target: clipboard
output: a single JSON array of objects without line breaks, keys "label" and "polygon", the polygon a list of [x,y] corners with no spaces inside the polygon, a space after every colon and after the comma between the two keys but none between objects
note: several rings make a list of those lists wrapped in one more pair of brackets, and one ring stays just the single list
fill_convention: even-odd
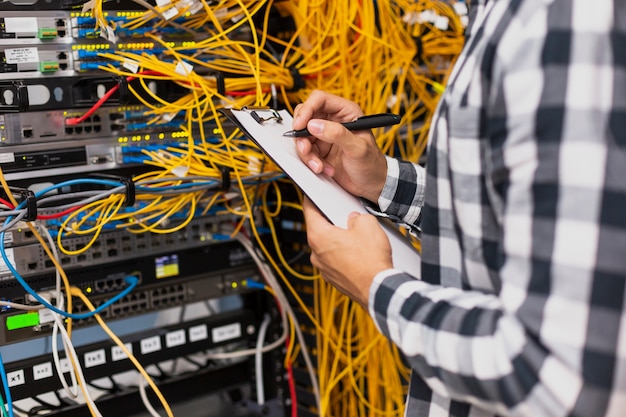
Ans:
[{"label": "clipboard", "polygon": [[[297,154],[294,138],[282,136],[285,132],[292,129],[292,117],[287,110],[277,110],[262,108],[238,109],[222,109],[221,112],[231,121],[271,159],[290,178],[327,218],[330,222],[339,227],[347,228],[348,215],[352,212],[369,213],[359,199],[345,190],[331,178],[323,174],[315,174],[302,162]],[[418,252],[405,237],[395,228],[389,225],[386,220],[379,218],[379,222],[390,240],[394,268],[404,271],[416,277],[420,277],[420,268],[421,258]]]}]

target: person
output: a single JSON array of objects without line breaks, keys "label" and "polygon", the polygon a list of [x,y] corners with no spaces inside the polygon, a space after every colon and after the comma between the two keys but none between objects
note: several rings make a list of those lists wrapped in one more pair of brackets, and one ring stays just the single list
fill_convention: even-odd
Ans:
[{"label": "person", "polygon": [[312,262],[324,278],[368,310],[380,331],[399,347],[413,370],[404,414],[411,416],[612,416],[626,416],[626,3],[622,0],[489,0],[471,2],[471,20],[463,51],[454,66],[432,124],[425,167],[382,155],[370,131],[350,132],[338,123],[352,120],[363,114],[357,103],[317,90],[294,109],[293,129],[308,128],[312,136],[295,140],[298,154],[312,171],[332,177],[349,192],[372,202],[381,211],[422,229],[421,271],[394,270],[390,246],[374,215],[352,213],[345,229],[331,225],[308,200],[303,203]]}]

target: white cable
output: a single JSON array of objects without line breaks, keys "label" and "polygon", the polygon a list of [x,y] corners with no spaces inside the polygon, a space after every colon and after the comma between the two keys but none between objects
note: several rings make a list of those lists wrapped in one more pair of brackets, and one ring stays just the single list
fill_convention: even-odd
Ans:
[{"label": "white cable", "polygon": [[[77,398],[79,394],[75,370],[70,366],[70,376],[72,383],[72,390],[68,385],[61,365],[57,339],[59,328],[59,324],[55,319],[51,338],[53,361],[60,381],[65,391],[70,398]],[[55,243],[52,238],[47,227],[39,222],[35,225],[45,237],[52,252],[54,257],[58,260],[59,258]],[[58,269],[56,272],[56,292],[57,308],[61,311],[64,307],[64,299],[61,292],[61,278]],[[62,335],[62,342],[67,356],[69,351],[68,345],[71,345],[71,340],[67,340]],[[54,312],[51,313],[56,316]]]},{"label": "white cable", "polygon": [[[75,365],[71,371],[72,379],[76,388],[76,375],[84,388],[83,391],[85,401],[90,405],[92,410],[96,417],[103,417],[96,405],[92,397],[75,349],[71,339],[68,334],[63,322],[64,318],[59,314],[51,312],[55,321],[53,331],[53,337],[52,341],[53,347],[53,356],[56,351],[55,366],[62,384],[65,380],[58,356],[58,350],[56,344],[56,334],[54,330],[60,331],[66,355],[71,362]],[[41,232],[45,235],[55,260],[59,260],[57,249],[49,232],[45,225],[38,223],[37,225]],[[59,272],[57,268],[56,275],[56,295],[58,308],[62,309],[64,305],[64,301],[61,289],[61,280]],[[67,387],[68,394],[73,395],[73,392]],[[50,304],[53,300],[46,300]],[[73,374],[75,369],[77,375]],[[64,388],[68,385],[65,382]]]},{"label": "white cable", "polygon": [[263,262],[252,246],[249,240],[239,234],[235,237],[250,254],[260,270],[264,272],[264,276],[268,282],[268,285],[273,289],[282,308],[281,310],[283,314],[287,313],[293,323],[300,346],[300,351],[304,359],[309,377],[311,381],[313,392],[318,410],[321,410],[321,406],[319,386],[315,370],[308,351],[304,337],[301,331],[299,323],[295,314],[288,301],[282,288],[273,272],[267,264]]},{"label": "white cable", "polygon": [[28,305],[16,303],[5,301],[0,301],[0,306],[12,308],[14,309],[30,311],[37,310],[44,308],[44,306],[40,304],[36,305]]},{"label": "white cable", "polygon": [[[281,305],[280,312],[283,332],[279,338],[270,344],[264,346],[260,351],[264,353],[275,349],[282,345],[288,337],[289,325],[287,318],[286,309],[282,304],[286,303],[286,299],[282,292],[283,298],[277,297],[278,301]],[[210,359],[234,359],[257,354],[258,349],[254,348],[252,349],[247,349],[228,352],[210,352],[205,355],[205,358]],[[260,269],[266,265],[260,260],[256,254],[252,254],[253,258]],[[262,275],[273,274],[270,269],[268,272],[267,268],[263,268],[264,274]],[[245,249],[249,251],[251,250],[251,246],[246,247],[244,244]],[[243,240],[242,244],[247,241]]]},{"label": "white cable", "polygon": [[62,317],[58,314],[54,314],[55,321],[58,325],[61,332],[62,338],[67,338],[70,342],[68,346],[70,351],[65,351],[69,358],[70,352],[76,366],[75,366],[79,380],[84,387],[84,397],[85,401],[91,405],[92,409],[97,417],[103,417],[96,405],[92,397],[88,387],[87,382],[84,376],[82,369],[78,360],[78,356],[66,330],[63,324]]},{"label": "white cable", "polygon": [[147,382],[145,378],[142,374],[139,374],[139,380],[138,385],[140,396],[145,407],[152,417],[161,417],[158,412],[154,409],[147,396],[146,388]]},{"label": "white cable", "polygon": [[257,397],[257,401],[259,405],[264,405],[265,401],[265,397],[264,386],[262,349],[265,338],[271,319],[269,314],[265,313],[263,321],[262,321],[257,339],[255,358],[256,387]]}]

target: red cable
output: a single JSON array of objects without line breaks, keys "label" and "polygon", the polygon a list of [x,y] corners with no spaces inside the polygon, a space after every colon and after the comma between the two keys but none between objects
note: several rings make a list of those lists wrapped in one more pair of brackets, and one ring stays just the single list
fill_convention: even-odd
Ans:
[{"label": "red cable", "polygon": [[4,204],[5,205],[11,209],[13,209],[16,207],[13,204],[1,198],[0,199],[0,203]]},{"label": "red cable", "polygon": [[[119,84],[113,87],[102,96],[86,113],[81,116],[77,118],[70,118],[66,120],[66,125],[70,126],[74,126],[83,122],[99,109],[119,88]],[[134,79],[134,77],[127,77],[127,82],[130,79]]]},{"label": "red cable", "polygon": [[[119,88],[119,84],[116,84],[99,99],[86,113],[79,117],[75,118],[70,118],[66,120],[66,125],[70,126],[74,126],[83,122],[88,118],[104,104]],[[143,71],[138,73],[138,75],[162,75],[164,74],[154,71]],[[126,76],[126,82],[132,82],[136,77],[134,76]]]},{"label": "red cable", "polygon": [[83,206],[75,206],[58,213],[47,215],[39,215],[38,214],[37,219],[42,220],[46,220],[55,219],[66,215],[82,207]]},{"label": "red cable", "polygon": [[[292,366],[288,363],[286,368],[288,376],[288,382],[289,390],[291,398],[291,417],[297,417],[298,414],[297,403],[295,384]],[[289,337],[287,337],[286,343],[287,349],[289,346]]]}]

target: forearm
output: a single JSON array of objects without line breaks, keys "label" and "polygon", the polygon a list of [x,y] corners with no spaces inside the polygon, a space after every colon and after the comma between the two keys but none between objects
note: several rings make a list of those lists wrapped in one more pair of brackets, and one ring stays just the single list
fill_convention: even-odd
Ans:
[{"label": "forearm", "polygon": [[370,290],[369,310],[380,331],[396,344],[404,354],[412,367],[436,393],[470,403],[502,415],[508,415],[517,407],[525,407],[521,416],[555,415],[554,411],[571,409],[580,391],[582,376],[567,366],[529,334],[520,319],[503,308],[501,300],[495,295],[428,284],[398,271],[390,270],[378,275]]}]

